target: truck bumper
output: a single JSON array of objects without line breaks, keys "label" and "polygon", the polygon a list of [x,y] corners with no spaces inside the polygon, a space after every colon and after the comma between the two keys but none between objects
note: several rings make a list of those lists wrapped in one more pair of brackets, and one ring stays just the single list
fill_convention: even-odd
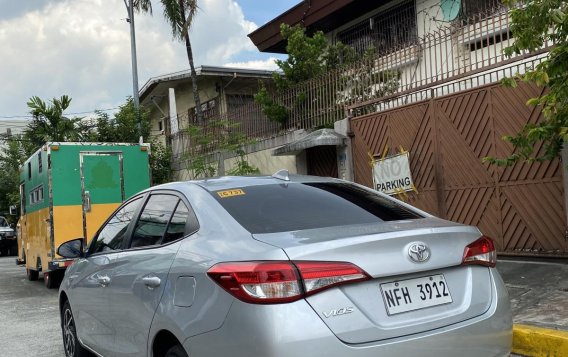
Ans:
[{"label": "truck bumper", "polygon": [[73,259],[55,259],[48,263],[48,270],[51,271],[60,270],[64,270],[69,266],[76,260]]}]

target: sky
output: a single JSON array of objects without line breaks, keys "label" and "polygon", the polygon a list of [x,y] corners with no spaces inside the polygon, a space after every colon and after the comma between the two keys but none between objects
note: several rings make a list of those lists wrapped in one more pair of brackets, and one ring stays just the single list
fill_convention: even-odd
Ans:
[{"label": "sky", "polygon": [[[8,120],[18,120],[30,115],[26,102],[34,95],[47,101],[65,94],[72,98],[71,107],[65,112],[69,116],[87,116],[95,110],[113,109],[124,103],[127,97],[132,95],[132,82],[129,26],[126,21],[127,13],[123,0],[0,0],[0,133],[4,133]],[[297,0],[198,0],[199,10],[190,34],[196,66],[207,65],[265,69],[275,69],[274,60],[283,56],[260,53],[246,35],[301,1]],[[182,43],[172,39],[170,28],[164,20],[159,0],[152,0],[154,15],[135,14],[139,84],[140,88],[152,77],[188,69],[187,55]]]}]

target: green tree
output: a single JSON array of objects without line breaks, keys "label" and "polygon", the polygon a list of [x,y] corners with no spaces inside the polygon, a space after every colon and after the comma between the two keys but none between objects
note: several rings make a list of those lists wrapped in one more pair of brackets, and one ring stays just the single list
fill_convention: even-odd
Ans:
[{"label": "green tree", "polygon": [[149,112],[143,108],[137,109],[135,106],[131,97],[129,97],[124,105],[119,106],[119,110],[114,115],[111,119],[108,114],[104,112],[97,111],[96,126],[89,128],[88,141],[109,142],[138,143],[139,137],[148,138],[150,134],[150,125]]},{"label": "green tree", "polygon": [[[292,110],[303,112],[309,117],[318,113],[308,113],[309,109],[308,102],[318,103],[322,110],[328,112],[337,111],[339,105],[343,105],[355,101],[363,101],[371,98],[391,94],[399,88],[399,71],[381,71],[376,68],[376,54],[372,48],[360,55],[351,47],[340,42],[333,44],[328,43],[324,33],[319,31],[310,36],[306,34],[305,29],[298,25],[292,27],[283,23],[280,28],[282,37],[287,41],[286,51],[288,55],[287,60],[277,60],[276,63],[282,72],[272,74],[276,85],[276,94],[271,92],[263,85],[255,96],[255,101],[261,106],[263,114],[273,121],[277,122],[282,125],[286,123]],[[278,97],[290,88],[301,88],[301,84],[334,71],[338,78],[337,85],[334,91],[324,87],[320,88],[316,85],[309,89],[296,91],[296,98],[290,103],[285,103]],[[341,72],[336,71],[341,68]]]},{"label": "green tree", "polygon": [[239,129],[240,123],[236,123],[225,120],[209,120],[207,127],[196,125],[190,125],[185,131],[189,138],[190,143],[189,150],[183,157],[184,161],[187,163],[186,167],[192,174],[192,178],[204,178],[211,177],[217,174],[216,162],[211,161],[214,148],[222,151],[235,153],[237,156],[236,166],[226,171],[228,175],[248,175],[261,173],[259,169],[253,166],[248,163],[244,147],[254,143],[254,140],[248,139]]},{"label": "green tree", "polygon": [[[192,90],[194,98],[196,112],[196,116],[198,124],[204,123],[198,88],[197,76],[194,65],[193,50],[190,39],[189,33],[198,9],[197,0],[159,0],[163,8],[163,14],[166,21],[171,27],[171,31],[174,38],[185,44],[189,64],[192,83]],[[133,6],[138,11],[152,13],[151,0],[135,0]]]},{"label": "green tree", "polygon": [[[498,159],[489,156],[483,160],[500,165],[510,165],[518,161],[542,161],[557,158],[563,146],[568,139],[568,57],[568,4],[563,0],[506,0],[506,4],[511,8],[511,31],[514,35],[514,44],[504,50],[507,56],[517,55],[542,48],[551,43],[555,44],[544,60],[532,70],[522,74],[517,74],[516,78],[509,78],[503,81],[505,85],[515,87],[518,80],[535,83],[539,86],[547,88],[544,95],[528,100],[527,105],[542,107],[543,120],[536,124],[530,123],[524,126],[520,132],[512,136],[506,135],[502,139],[512,144],[515,150],[510,156]],[[542,143],[542,152],[537,152],[536,148]]]},{"label": "green tree", "polygon": [[0,137],[0,143],[3,144],[0,150],[0,212],[8,212],[11,205],[19,205],[19,166],[26,160],[28,153],[21,136],[17,135]]},{"label": "green tree", "polygon": [[31,97],[27,104],[33,117],[33,118],[24,131],[24,139],[31,143],[34,148],[34,151],[48,141],[81,141],[83,133],[77,126],[81,118],[67,118],[62,114],[69,106],[72,100],[68,96],[64,95],[59,98],[53,98],[50,103],[47,103],[37,96]]},{"label": "green tree", "polygon": [[153,140],[151,144],[150,166],[152,174],[152,183],[155,185],[169,182],[172,180],[171,173],[171,161],[172,153],[170,148],[164,145],[156,140]]}]

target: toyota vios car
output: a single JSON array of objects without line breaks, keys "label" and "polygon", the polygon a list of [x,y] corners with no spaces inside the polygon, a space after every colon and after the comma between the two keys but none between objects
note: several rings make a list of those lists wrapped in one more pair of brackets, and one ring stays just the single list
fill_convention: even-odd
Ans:
[{"label": "toyota vios car", "polygon": [[403,356],[444,357],[509,356],[512,337],[512,320],[507,292],[495,267],[496,255],[492,240],[484,236],[475,228],[441,220],[401,202],[361,186],[340,180],[288,175],[281,171],[271,177],[231,177],[168,184],[154,187],[134,196],[117,209],[96,234],[88,248],[83,249],[81,240],[67,242],[58,249],[60,255],[77,259],[68,269],[60,289],[60,307],[64,347],[67,356],[82,356],[88,351],[104,356],[280,357],[301,356],[352,357]]}]

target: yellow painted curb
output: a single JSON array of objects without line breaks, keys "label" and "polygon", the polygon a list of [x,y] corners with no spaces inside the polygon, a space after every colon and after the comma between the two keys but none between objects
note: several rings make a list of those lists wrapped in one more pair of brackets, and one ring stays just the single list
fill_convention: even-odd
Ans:
[{"label": "yellow painted curb", "polygon": [[564,357],[568,356],[568,331],[561,331],[548,329],[525,325],[514,324],[513,329],[513,353],[526,356],[535,357]]}]

